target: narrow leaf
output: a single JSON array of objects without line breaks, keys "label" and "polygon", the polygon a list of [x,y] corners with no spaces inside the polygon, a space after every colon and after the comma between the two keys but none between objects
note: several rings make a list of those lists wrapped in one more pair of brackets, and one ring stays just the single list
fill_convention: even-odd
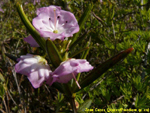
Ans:
[{"label": "narrow leaf", "polygon": [[90,99],[88,100],[87,100],[79,107],[78,112],[81,113],[85,113],[86,111],[85,110],[89,108],[92,102],[92,100]]},{"label": "narrow leaf", "polygon": [[23,23],[32,36],[40,46],[42,49],[46,51],[45,44],[46,43],[45,39],[41,37],[39,33],[32,25],[26,16],[22,7],[22,5],[20,5],[17,1],[16,5],[17,11]]},{"label": "narrow leaf", "polygon": [[87,35],[89,32],[85,32],[82,36],[77,39],[74,43],[70,45],[69,49],[71,50],[73,48],[78,44],[80,43],[78,42],[80,42],[84,39],[85,39]]},{"label": "narrow leaf", "polygon": [[4,98],[5,90],[4,85],[5,84],[0,84],[0,96],[3,100]]},{"label": "narrow leaf", "polygon": [[[86,45],[88,48],[86,51],[85,50],[81,57],[81,59],[86,59],[86,58],[89,53],[91,46],[89,45],[91,44],[89,40],[89,43],[88,41]],[[90,46],[90,47],[89,47],[89,46]]]},{"label": "narrow leaf", "polygon": [[4,76],[0,73],[0,81],[5,82],[5,80]]},{"label": "narrow leaf", "polygon": [[6,56],[12,60],[16,62],[17,62],[17,57],[14,56],[10,54],[6,53],[5,54]]},{"label": "narrow leaf", "polygon": [[[89,44],[90,46],[90,41],[88,41],[85,47],[87,47],[89,48],[85,51],[83,53],[81,57],[81,59],[86,59],[86,58],[88,54],[90,49]],[[79,80],[81,73],[78,73],[77,78],[77,82]],[[75,83],[74,85],[76,85]]]},{"label": "narrow leaf", "polygon": [[54,67],[58,67],[61,62],[63,61],[61,56],[57,48],[53,42],[49,39],[47,39],[46,42],[46,50],[50,60],[51,60],[52,63]]},{"label": "narrow leaf", "polygon": [[72,54],[70,58],[72,58],[79,54],[79,53],[84,52],[90,48],[88,47],[86,47],[82,49],[77,51],[76,52]]},{"label": "narrow leaf", "polygon": [[71,45],[72,44],[77,40],[77,39],[84,25],[84,24],[88,18],[91,12],[93,5],[94,4],[89,4],[86,8],[86,9],[80,19],[78,23],[79,23],[79,25],[80,29],[78,33],[76,33],[72,39]]},{"label": "narrow leaf", "polygon": [[[130,48],[126,50],[121,52],[115,56],[111,58],[105,62],[101,64],[96,68],[91,71],[91,73],[89,73],[86,77],[86,78],[81,81],[80,85],[82,89],[90,84],[98,78],[105,72],[110,68],[112,67],[121,60],[126,57],[127,57],[128,54],[132,52],[131,51],[134,49],[132,48]],[[79,91],[78,87],[77,89],[76,87],[76,92]]]}]

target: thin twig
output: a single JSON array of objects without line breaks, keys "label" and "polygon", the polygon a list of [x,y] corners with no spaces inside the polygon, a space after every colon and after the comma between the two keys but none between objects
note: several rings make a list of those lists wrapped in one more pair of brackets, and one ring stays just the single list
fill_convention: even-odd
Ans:
[{"label": "thin twig", "polygon": [[121,96],[115,100],[113,101],[112,102],[112,103],[116,103],[117,101],[122,99],[124,96],[123,94],[122,96]]},{"label": "thin twig", "polygon": [[[16,75],[15,69],[12,69],[12,72],[18,89],[19,95],[20,95],[20,103],[22,103],[23,105],[25,113],[26,113],[26,107],[25,106],[24,100],[22,101],[22,94],[21,94],[21,91],[19,85],[18,85],[18,81]],[[13,67],[13,64],[10,62],[8,58],[6,58],[7,59],[7,61],[10,64],[11,67]],[[5,47],[3,46],[4,53],[7,53]],[[23,102],[23,103],[22,102]]]},{"label": "thin twig", "polygon": [[7,92],[9,96],[15,105],[17,105],[13,98],[12,97],[8,90],[7,91]]},{"label": "thin twig", "polygon": [[6,113],[4,110],[0,109],[0,110],[2,113]]},{"label": "thin twig", "polygon": [[103,24],[103,20],[93,12],[92,13],[92,14],[97,20]]},{"label": "thin twig", "polygon": [[8,109],[5,101],[5,98],[3,98],[3,102],[6,110],[6,113],[8,113]]},{"label": "thin twig", "polygon": [[17,86],[19,94],[21,95],[21,91],[19,85],[18,86],[18,81],[16,75],[15,69],[13,69],[12,72]]}]

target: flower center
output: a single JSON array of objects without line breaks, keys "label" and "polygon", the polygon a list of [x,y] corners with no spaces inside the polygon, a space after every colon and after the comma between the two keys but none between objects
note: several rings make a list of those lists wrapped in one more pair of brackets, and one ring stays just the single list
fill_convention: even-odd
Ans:
[{"label": "flower center", "polygon": [[53,33],[57,34],[58,32],[58,30],[54,30]]},{"label": "flower center", "polygon": [[46,65],[47,63],[46,59],[43,58],[43,57],[36,55],[32,57],[34,57],[39,61],[37,62],[43,65]]}]

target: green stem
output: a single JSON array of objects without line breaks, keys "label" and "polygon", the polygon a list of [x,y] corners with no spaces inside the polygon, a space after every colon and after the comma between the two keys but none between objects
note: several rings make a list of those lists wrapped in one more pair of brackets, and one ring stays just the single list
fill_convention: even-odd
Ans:
[{"label": "green stem", "polygon": [[77,113],[77,111],[75,103],[75,98],[76,94],[71,92],[71,90],[68,84],[63,84],[63,87],[65,91],[65,96],[69,101],[71,105],[73,112],[73,113]]},{"label": "green stem", "polygon": [[73,113],[77,113],[77,111],[75,103],[75,99],[72,97],[71,96],[70,102],[72,107]]},{"label": "green stem", "polygon": [[41,37],[39,33],[33,26],[30,22],[25,14],[24,9],[23,11],[22,5],[18,4],[20,3],[18,1],[15,5],[17,9],[17,11],[23,23],[29,32],[35,40],[44,51],[46,51],[45,45],[46,43],[45,39]]}]

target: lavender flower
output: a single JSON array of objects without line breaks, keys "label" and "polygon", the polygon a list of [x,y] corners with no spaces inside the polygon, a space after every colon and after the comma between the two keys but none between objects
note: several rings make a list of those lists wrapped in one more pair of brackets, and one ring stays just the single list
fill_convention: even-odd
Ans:
[{"label": "lavender flower", "polygon": [[61,63],[59,67],[56,68],[54,72],[51,71],[48,65],[46,60],[43,58],[37,55],[26,54],[28,55],[24,55],[17,59],[18,61],[18,62],[15,66],[15,71],[18,73],[22,74],[27,75],[28,78],[34,88],[37,88],[41,86],[44,81],[51,86],[54,82],[65,83],[69,82],[72,78],[74,78],[79,88],[81,88],[75,77],[78,73],[85,72],[87,72],[93,69],[93,66],[90,65],[89,62],[84,59],[70,59]]},{"label": "lavender flower", "polygon": [[44,81],[48,78],[49,78],[51,71],[48,64],[47,65],[47,61],[43,58],[37,55],[27,54],[28,55],[23,55],[19,58],[18,59],[17,58],[18,62],[15,66],[15,70],[16,72],[27,76],[33,87],[36,88],[40,87]]},{"label": "lavender flower", "polygon": [[36,13],[37,13],[37,17],[33,19],[33,26],[40,32],[41,36],[46,38],[49,37],[52,41],[56,39],[64,40],[65,37],[69,37],[73,36],[73,34],[78,32],[79,30],[79,28],[78,23],[74,15],[73,14],[73,13],[67,11],[61,10],[61,8],[57,6],[52,6],[54,5],[47,7],[39,8]]},{"label": "lavender flower", "polygon": [[[57,39],[64,40],[64,38],[70,37],[74,35],[73,34],[78,32],[79,30],[79,26],[77,21],[73,13],[67,11],[61,10],[61,8],[57,6],[51,6],[47,7],[39,8],[36,13],[37,15],[37,17],[33,19],[33,21],[32,22],[34,27],[39,31],[40,35],[46,39],[49,38],[53,41],[53,40]],[[37,47],[39,46],[37,42],[36,42],[32,36],[30,36],[24,39],[24,41],[25,41],[31,45],[33,47]]]},{"label": "lavender flower", "polygon": [[[51,73],[51,77],[50,75],[48,81],[47,79],[47,84],[49,84],[51,86],[54,82],[65,83],[69,82],[73,77],[76,80],[75,76],[79,73],[83,72],[87,72],[93,69],[93,66],[90,65],[89,62],[84,59],[69,59],[69,60],[62,62],[59,67],[55,69],[55,71]],[[80,89],[80,87],[77,81],[76,82],[79,87]]]}]

